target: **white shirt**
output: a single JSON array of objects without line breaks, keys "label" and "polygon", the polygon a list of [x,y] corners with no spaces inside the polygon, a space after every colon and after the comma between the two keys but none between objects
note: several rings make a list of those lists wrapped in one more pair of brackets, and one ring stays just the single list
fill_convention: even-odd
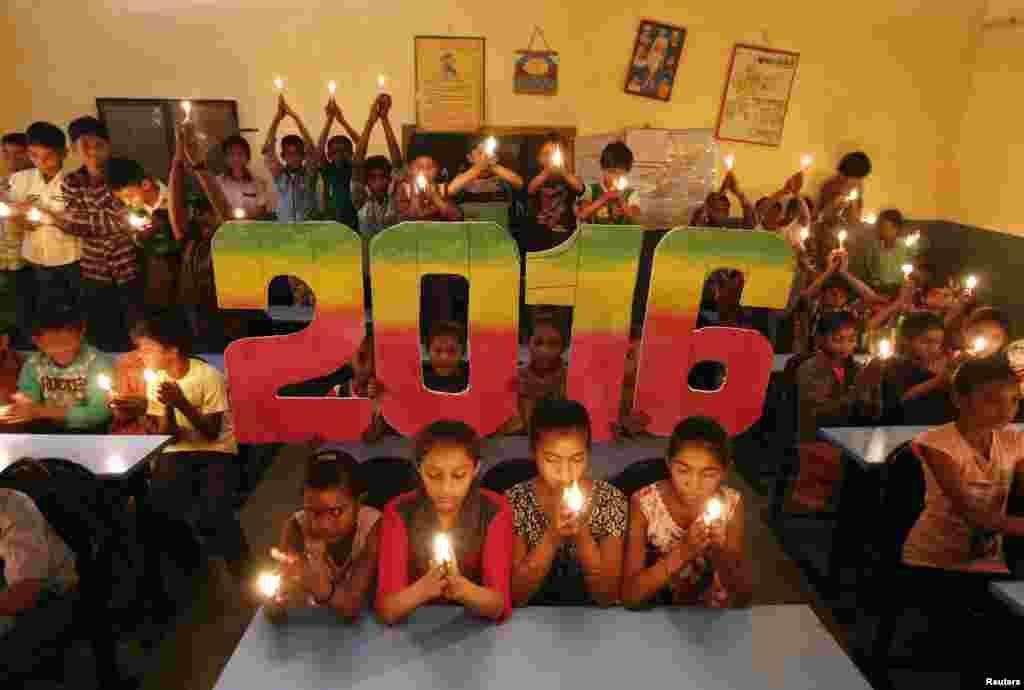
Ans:
[{"label": "white shirt", "polygon": [[[35,231],[26,232],[22,248],[24,258],[33,264],[50,267],[66,265],[81,260],[81,240],[52,225],[39,225]],[[20,202],[29,201],[42,210],[58,213],[64,211],[64,204],[62,196],[63,170],[53,177],[49,182],[45,181],[41,172],[36,168],[15,173],[10,176],[10,196],[13,201]]]},{"label": "white shirt", "polygon": [[66,591],[78,582],[74,553],[48,522],[30,497],[12,489],[0,488],[0,558],[4,565],[3,573],[8,586],[28,580],[42,580],[45,586],[57,591]]},{"label": "white shirt", "polygon": [[216,179],[221,188],[229,208],[229,217],[233,217],[234,209],[243,209],[248,217],[253,217],[261,213],[263,209],[270,210],[273,206],[268,184],[264,179],[254,176],[248,181],[240,181],[223,174],[217,176]]},{"label": "white shirt", "polygon": [[[163,452],[218,452],[237,455],[238,447],[233,431],[233,424],[229,408],[226,382],[223,376],[217,369],[198,359],[190,358],[188,371],[183,378],[176,380],[185,397],[201,415],[222,414],[221,434],[213,442],[205,438],[179,410],[175,410],[176,422],[182,436],[181,440],[166,447]],[[173,381],[165,371],[159,371],[153,381],[147,384],[148,416],[164,417],[166,407],[158,401],[157,392],[162,382]]]}]

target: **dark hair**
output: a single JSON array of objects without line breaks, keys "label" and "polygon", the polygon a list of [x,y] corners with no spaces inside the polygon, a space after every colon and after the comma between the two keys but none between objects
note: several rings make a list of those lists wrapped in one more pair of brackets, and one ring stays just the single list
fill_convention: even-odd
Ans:
[{"label": "dark hair", "polygon": [[846,311],[837,311],[823,315],[818,322],[817,331],[817,335],[824,337],[829,335],[845,327],[852,327],[856,329],[859,325],[857,319],[850,313]]},{"label": "dark hair", "polygon": [[297,147],[304,151],[305,151],[305,142],[299,135],[291,134],[284,137],[281,142],[282,151],[287,147]]},{"label": "dark hair", "polygon": [[104,172],[107,184],[111,190],[116,192],[129,186],[140,186],[147,177],[143,168],[137,161],[124,158],[111,158],[106,162]]},{"label": "dark hair", "polygon": [[898,228],[902,228],[905,221],[903,214],[898,209],[886,209],[879,214],[877,220],[877,224],[887,221],[890,222]]},{"label": "dark hair", "polygon": [[917,312],[907,315],[900,328],[900,333],[901,337],[907,340],[915,339],[931,331],[937,330],[945,332],[945,326],[943,320],[936,315],[930,312]]},{"label": "dark hair", "polygon": [[556,331],[562,341],[563,352],[567,345],[568,338],[560,321],[553,316],[544,314],[534,316],[531,323],[530,334],[531,339],[535,335],[538,329],[542,327],[548,327]]},{"label": "dark hair", "polygon": [[964,323],[964,329],[983,323],[993,323],[997,325],[1006,333],[1009,339],[1012,325],[1010,317],[1004,310],[993,307],[980,307],[971,312]]},{"label": "dark hair", "polygon": [[226,138],[221,145],[222,151],[225,157],[227,157],[232,147],[239,147],[243,149],[247,158],[251,160],[251,148],[247,140],[239,134],[235,134]]},{"label": "dark hair", "polygon": [[602,169],[618,169],[631,170],[634,162],[634,156],[630,148],[624,143],[620,141],[616,141],[605,146],[602,152],[600,160],[600,165]]},{"label": "dark hair", "polygon": [[872,164],[870,158],[862,150],[844,155],[838,166],[838,172],[846,177],[861,179],[870,175],[872,168]]},{"label": "dark hair", "polygon": [[20,132],[11,132],[4,135],[0,141],[4,145],[12,145],[26,147],[28,144],[27,134]]},{"label": "dark hair", "polygon": [[342,135],[336,135],[329,138],[327,143],[329,147],[331,143],[340,140],[345,142],[351,147],[353,144],[352,140],[348,136]]},{"label": "dark hair", "polygon": [[851,292],[851,287],[846,279],[839,275],[833,275],[824,282],[821,287],[821,293],[833,289],[840,289],[844,291],[849,295]]},{"label": "dark hair", "polygon": [[132,339],[145,338],[152,340],[167,348],[176,348],[181,356],[189,356],[192,351],[192,333],[184,314],[176,310],[168,310],[150,314],[136,323],[131,332]]},{"label": "dark hair", "polygon": [[967,359],[957,370],[954,376],[953,385],[955,392],[960,396],[969,395],[982,386],[993,383],[1002,382],[1016,382],[1017,378],[1005,353],[997,353],[988,357]]},{"label": "dark hair", "polygon": [[331,450],[321,450],[309,457],[306,463],[303,487],[315,490],[345,489],[354,497],[358,498],[362,493],[362,489],[357,480],[358,471],[358,463],[351,455],[343,451]]},{"label": "dark hair", "polygon": [[442,419],[431,423],[421,430],[417,435],[414,442],[413,462],[416,468],[420,468],[426,455],[439,443],[453,444],[463,447],[467,453],[476,463],[480,462],[483,456],[480,438],[476,431],[463,421]]},{"label": "dark hair", "polygon": [[562,145],[562,138],[560,134],[556,131],[549,131],[544,137],[542,142],[542,146],[551,143],[560,146]]},{"label": "dark hair", "polygon": [[704,416],[693,416],[682,420],[676,425],[670,438],[667,455],[669,461],[676,456],[685,444],[697,442],[706,446],[726,469],[730,466],[732,458],[731,444],[728,432],[724,428],[716,419]]},{"label": "dark hair", "polygon": [[941,275],[935,272],[931,272],[921,287],[925,294],[926,293],[932,290],[941,289],[950,289],[949,276]]},{"label": "dark hair", "polygon": [[40,122],[31,124],[26,132],[26,143],[30,146],[43,146],[59,153],[65,152],[67,145],[66,137],[63,131],[58,127],[48,122]]},{"label": "dark hair", "polygon": [[389,159],[382,155],[375,155],[365,159],[364,164],[364,171],[368,173],[373,170],[379,170],[384,171],[389,177],[392,172],[392,165]]},{"label": "dark hair", "polygon": [[38,336],[45,332],[65,330],[81,330],[84,326],[84,319],[76,310],[65,304],[45,306],[39,310],[32,324],[31,335]]},{"label": "dark hair", "polygon": [[428,332],[427,341],[427,347],[436,338],[444,336],[450,336],[455,338],[464,348],[466,341],[466,332],[462,325],[454,321],[443,320],[432,323]]},{"label": "dark hair", "polygon": [[590,417],[585,407],[577,401],[563,399],[559,400],[543,400],[537,403],[530,421],[530,450],[535,450],[541,435],[548,431],[572,429],[579,430],[585,433],[588,450],[591,445],[592,435]]},{"label": "dark hair", "polygon": [[76,143],[83,136],[89,135],[98,137],[109,142],[110,138],[108,130],[105,124],[96,118],[91,116],[85,116],[76,119],[71,122],[68,127],[68,131],[72,144]]}]

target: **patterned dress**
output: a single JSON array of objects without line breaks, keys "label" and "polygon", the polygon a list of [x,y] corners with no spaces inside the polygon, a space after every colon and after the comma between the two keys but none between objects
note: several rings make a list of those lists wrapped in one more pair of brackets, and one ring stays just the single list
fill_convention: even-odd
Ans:
[{"label": "patterned dress", "polygon": [[[729,594],[710,562],[701,556],[685,566],[671,579],[669,586],[671,603],[677,605],[701,605],[713,608],[727,608],[729,604]],[[636,493],[643,515],[647,522],[647,538],[648,566],[664,557],[681,542],[686,539],[687,529],[679,526],[669,511],[658,488],[660,483],[654,483]],[[723,503],[722,515],[716,529],[725,529],[735,513],[741,499],[740,494],[733,489],[722,486],[719,495]]]},{"label": "patterned dress", "polygon": [[[530,600],[530,604],[568,604],[591,605],[595,603],[587,589],[575,542],[567,539],[560,546],[545,580]],[[628,502],[623,493],[605,481],[594,481],[592,490],[587,496],[588,505],[583,510],[589,510],[589,528],[594,539],[599,545],[608,537],[624,538],[627,524]],[[549,526],[549,520],[536,495],[534,479],[516,485],[506,493],[513,509],[514,519],[514,533],[525,540],[530,552],[540,543]]]}]

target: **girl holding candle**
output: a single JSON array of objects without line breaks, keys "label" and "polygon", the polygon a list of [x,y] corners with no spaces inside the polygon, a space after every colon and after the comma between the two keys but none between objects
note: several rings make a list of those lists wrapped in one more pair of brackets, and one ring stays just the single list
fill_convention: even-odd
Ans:
[{"label": "girl holding candle", "polygon": [[224,173],[215,177],[228,206],[236,212],[241,210],[244,218],[256,220],[268,217],[272,211],[273,201],[268,184],[264,178],[253,176],[249,168],[251,160],[251,148],[247,140],[238,134],[226,138],[221,145],[227,169]]},{"label": "girl holding candle", "polygon": [[[482,455],[479,438],[474,430],[462,422],[441,420],[427,426],[415,439],[414,461],[421,481],[420,488],[397,497],[385,506],[381,523],[379,575],[376,608],[379,618],[387,625],[398,623],[422,605],[440,601],[461,605],[482,617],[499,621],[504,620],[511,611],[510,577],[512,544],[512,512],[504,497],[479,487],[478,480]],[[439,550],[438,536],[449,548]]]},{"label": "girl holding candle", "polygon": [[717,608],[748,605],[752,587],[749,565],[744,550],[744,512],[739,492],[722,485],[731,463],[728,434],[717,421],[709,418],[692,417],[679,422],[672,435],[666,460],[670,477],[637,491],[630,500],[630,516],[622,594],[624,605],[638,607],[664,591],[671,604],[702,605]]},{"label": "girl holding candle", "polygon": [[[591,427],[588,412],[579,402],[568,400],[543,400],[536,405],[530,425],[530,443],[538,471],[536,478],[517,485],[507,492],[515,517],[514,571],[511,578],[515,604],[573,604],[611,606],[619,601],[627,510],[627,500],[619,490],[605,482],[586,479],[591,442]],[[564,490],[570,487],[577,487],[584,495],[583,509],[577,512],[564,499]]]}]

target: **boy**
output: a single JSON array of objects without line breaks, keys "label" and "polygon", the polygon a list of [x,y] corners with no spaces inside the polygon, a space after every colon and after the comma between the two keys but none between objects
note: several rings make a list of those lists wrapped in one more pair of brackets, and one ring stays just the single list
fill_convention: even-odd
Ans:
[{"label": "boy", "polygon": [[461,393],[467,388],[469,379],[469,364],[462,360],[465,352],[465,331],[459,324],[451,321],[437,321],[431,327],[427,342],[429,361],[424,365],[423,380],[425,387],[436,392],[453,393]]},{"label": "boy", "polygon": [[0,141],[0,148],[5,166],[7,175],[31,168],[32,164],[28,154],[28,140],[26,134],[21,132],[11,132],[4,135]]},{"label": "boy", "polygon": [[[65,178],[62,168],[67,152],[64,132],[50,123],[36,122],[27,131],[28,153],[36,167],[13,174],[10,178],[10,199],[21,213],[8,221],[8,227],[24,236],[21,252],[30,271],[21,282],[25,289],[22,296],[22,325],[27,326],[35,305],[77,302],[81,288],[80,262],[82,247],[81,239],[64,231],[48,217],[64,208],[62,190]],[[30,223],[25,214],[33,207],[47,214],[42,223]]]},{"label": "boy", "polygon": [[448,191],[449,195],[460,200],[487,203],[511,203],[513,196],[523,188],[524,184],[522,177],[508,168],[500,164],[498,153],[489,154],[486,149],[487,138],[480,137],[466,157],[468,165],[450,184]]},{"label": "boy", "polygon": [[915,263],[924,240],[920,239],[910,247],[901,236],[904,226],[904,219],[900,211],[893,209],[886,209],[879,215],[875,225],[876,235],[864,237],[862,242],[857,242],[857,250],[852,260],[853,272],[871,287],[894,293],[905,280],[902,270],[903,265]]},{"label": "boy", "polygon": [[[822,220],[827,228],[832,228],[841,223],[851,224],[860,223],[863,206],[863,181],[871,174],[872,166],[870,158],[863,152],[858,151],[844,155],[837,168],[836,174],[824,183],[820,191],[817,207],[820,211]],[[855,192],[857,197],[852,201],[850,195]]]},{"label": "boy", "polygon": [[805,509],[822,510],[831,494],[833,483],[841,477],[842,467],[839,449],[826,442],[817,441],[817,430],[823,427],[848,425],[860,418],[874,419],[881,414],[878,392],[882,371],[881,367],[860,368],[852,356],[858,340],[857,321],[849,313],[837,312],[823,317],[817,326],[820,348],[817,354],[800,365],[796,374],[799,403],[800,474],[792,486],[790,501]]},{"label": "boy", "polygon": [[906,317],[900,329],[899,359],[882,365],[884,376],[882,385],[883,423],[887,425],[918,425],[929,426],[947,423],[956,418],[956,410],[949,393],[950,385],[955,363],[944,350],[945,330],[942,320],[929,312],[917,312]]},{"label": "boy", "polygon": [[[365,239],[396,223],[396,212],[393,205],[392,187],[396,179],[393,175],[394,171],[402,170],[403,162],[402,153],[389,117],[391,97],[383,93],[374,101],[362,135],[358,140],[353,168],[352,199],[358,211],[359,231]],[[390,157],[378,156],[366,157],[373,129],[379,120],[385,133]]]},{"label": "boy", "polygon": [[[704,203],[695,210],[691,217],[689,225],[693,227],[726,228],[737,229],[754,229],[756,222],[756,214],[754,208],[739,187],[734,171],[729,171],[722,183],[719,191],[709,193]],[[741,220],[730,216],[731,203],[727,195],[730,191],[737,197],[743,211]]]},{"label": "boy", "polygon": [[44,431],[104,432],[111,416],[107,391],[99,387],[98,378],[100,374],[111,375],[113,363],[109,356],[83,342],[84,328],[81,318],[70,310],[47,310],[38,316],[32,330],[32,339],[39,351],[29,356],[20,373],[17,392],[0,417],[0,424],[36,424],[43,427]]},{"label": "boy", "polygon": [[174,238],[167,215],[168,201],[168,189],[162,182],[146,175],[141,165],[133,160],[113,158],[106,163],[105,170],[107,181],[114,195],[135,214],[146,219],[146,225],[132,234],[133,238],[143,257],[145,264],[145,289],[144,304],[150,307],[168,308],[175,303],[178,279],[181,269],[182,243]]},{"label": "boy", "polygon": [[[327,117],[318,142],[318,149],[322,162],[320,173],[322,184],[323,207],[325,218],[334,220],[358,231],[358,218],[352,195],[353,163],[353,140],[359,141],[359,135],[348,122],[332,95],[324,109]],[[348,136],[337,135],[327,140],[335,119],[346,130]]]},{"label": "boy", "polygon": [[[804,199],[799,194],[803,186],[804,178],[802,172],[798,172],[789,178],[779,190],[770,196],[759,199],[755,206],[757,222],[755,229],[761,229],[769,231],[778,231],[798,223],[798,227],[808,227],[810,223],[810,212]],[[784,235],[788,238],[790,234],[784,231]]]},{"label": "boy", "polygon": [[616,141],[605,146],[600,160],[603,176],[600,184],[593,184],[587,188],[577,204],[577,221],[582,222],[599,224],[636,225],[645,210],[634,190],[628,186],[627,176],[632,169],[634,158],[632,151],[624,142]]},{"label": "boy", "polygon": [[437,163],[426,151],[424,144],[416,142],[410,148],[408,169],[403,179],[394,186],[394,196],[398,222],[417,221],[462,221],[463,215],[457,204],[450,200],[446,185],[437,181],[439,170]]},{"label": "boy", "polygon": [[540,251],[554,247],[566,239],[576,228],[576,218],[574,212],[576,202],[586,190],[584,183],[566,168],[565,153],[566,149],[557,133],[551,133],[546,138],[538,154],[538,162],[542,171],[530,181],[528,188],[530,203],[530,216],[536,220],[530,224],[530,236],[523,239],[521,243],[524,251]]},{"label": "boy", "polygon": [[[791,311],[794,322],[794,352],[799,355],[813,352],[815,348],[815,337],[818,322],[827,314],[842,312],[851,314],[856,321],[860,322],[866,315],[867,305],[882,302],[881,298],[848,271],[848,254],[837,250],[830,255],[827,269],[819,274],[811,285],[802,291]],[[851,297],[854,290],[861,299],[856,301]]]},{"label": "boy", "polygon": [[73,121],[69,126],[70,137],[85,165],[65,177],[62,191],[66,211],[57,217],[56,224],[67,233],[82,238],[82,258],[81,265],[83,302],[91,339],[104,350],[113,351],[128,348],[128,330],[141,313],[141,299],[144,287],[140,266],[128,219],[128,210],[112,193],[106,182],[104,167],[111,154],[109,134],[105,125],[95,118],[86,116]]},{"label": "boy", "polygon": [[[973,357],[987,357],[995,354],[1006,348],[1010,342],[1011,322],[1007,313],[1000,309],[991,307],[983,307],[974,310],[964,321],[957,349],[967,349]],[[978,350],[979,339],[983,339],[983,347]]]},{"label": "boy", "polygon": [[[276,213],[278,222],[303,222],[316,213],[318,205],[316,190],[321,161],[320,154],[302,120],[281,96],[278,102],[278,108],[270,127],[262,151],[267,168],[270,172],[278,200]],[[303,136],[287,135],[281,141],[281,161],[275,153],[275,149],[278,127],[286,117],[291,117]]]},{"label": "boy", "polygon": [[249,166],[251,159],[251,149],[248,140],[237,134],[226,138],[221,146],[227,167],[225,173],[216,177],[228,207],[232,210],[232,217],[240,210],[248,219],[264,219],[272,213],[273,200],[266,182],[263,178],[252,175]]}]

